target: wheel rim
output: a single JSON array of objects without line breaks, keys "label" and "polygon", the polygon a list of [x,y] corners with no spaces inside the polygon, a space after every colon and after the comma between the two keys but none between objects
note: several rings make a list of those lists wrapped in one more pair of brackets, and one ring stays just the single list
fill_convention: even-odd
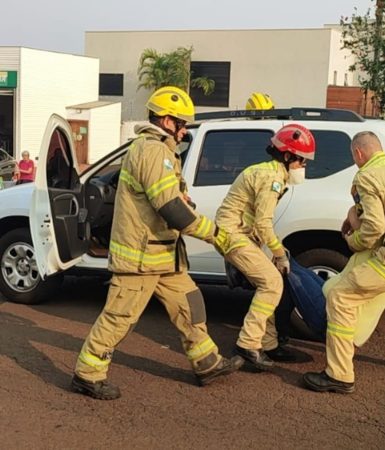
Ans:
[{"label": "wheel rim", "polygon": [[[311,266],[307,268],[311,270],[319,276],[326,281],[330,278],[336,276],[339,272],[336,270],[327,266],[319,265],[315,266]],[[298,309],[295,306],[294,310],[298,317],[302,320],[303,320],[303,318]]]},{"label": "wheel rim", "polygon": [[308,268],[310,269],[319,276],[326,281],[330,278],[333,277],[339,273],[338,271],[330,267],[319,265],[315,266],[312,266]]},{"label": "wheel rim", "polygon": [[1,269],[3,278],[7,285],[13,290],[19,293],[29,292],[35,289],[40,280],[40,278],[36,262],[34,249],[31,245],[24,242],[17,242],[10,245],[3,254],[1,262]]}]

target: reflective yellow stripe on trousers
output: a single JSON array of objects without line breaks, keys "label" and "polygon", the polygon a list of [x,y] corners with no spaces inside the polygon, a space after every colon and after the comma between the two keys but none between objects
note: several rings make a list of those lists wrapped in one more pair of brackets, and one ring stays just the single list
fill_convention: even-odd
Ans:
[{"label": "reflective yellow stripe on trousers", "polygon": [[186,352],[186,354],[189,360],[197,360],[202,358],[206,356],[212,352],[216,349],[216,346],[210,337],[208,337],[202,342],[196,345]]},{"label": "reflective yellow stripe on trousers", "polygon": [[273,314],[276,307],[274,305],[267,303],[261,301],[257,299],[253,299],[253,300],[250,306],[250,310],[263,313],[264,314],[268,316],[270,316]]},{"label": "reflective yellow stripe on trousers", "polygon": [[85,364],[98,370],[102,370],[111,363],[111,359],[103,359],[103,360],[96,356],[86,352],[81,352],[79,355],[79,360]]},{"label": "reflective yellow stripe on trousers", "polygon": [[333,335],[347,340],[353,340],[354,334],[354,328],[348,327],[344,327],[344,326],[328,322],[327,327],[327,332],[329,335]]}]

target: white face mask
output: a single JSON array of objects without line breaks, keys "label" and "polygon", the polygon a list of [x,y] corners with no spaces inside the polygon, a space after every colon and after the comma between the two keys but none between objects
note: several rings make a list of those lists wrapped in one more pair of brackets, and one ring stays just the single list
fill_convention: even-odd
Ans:
[{"label": "white face mask", "polygon": [[290,185],[295,185],[302,184],[305,180],[305,169],[303,166],[302,168],[290,169],[289,168],[288,174],[289,172],[289,177],[287,183]]}]

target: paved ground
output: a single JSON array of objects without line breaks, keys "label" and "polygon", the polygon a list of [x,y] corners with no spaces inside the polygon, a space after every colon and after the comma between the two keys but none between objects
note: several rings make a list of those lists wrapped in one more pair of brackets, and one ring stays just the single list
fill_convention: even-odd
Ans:
[{"label": "paved ground", "polygon": [[[110,374],[113,381],[120,385],[123,396],[117,401],[101,402],[70,392],[68,387],[77,354],[90,327],[102,307],[107,290],[94,279],[85,278],[78,281],[68,278],[62,289],[50,303],[33,307],[12,304],[0,299],[0,449],[226,449],[230,448],[249,449],[385,449],[385,319],[380,325],[369,343],[359,351],[356,359],[357,393],[350,396],[312,393],[303,389],[300,380],[302,372],[323,367],[324,349],[321,344],[294,340],[293,345],[305,362],[277,366],[273,374],[259,374],[250,369],[243,370],[206,388],[199,388],[181,350],[177,335],[160,306],[153,300],[132,336],[124,341],[116,353]],[[223,288],[207,287],[203,289],[207,300],[210,332],[225,354],[230,353],[248,302],[248,295],[233,293]]]}]

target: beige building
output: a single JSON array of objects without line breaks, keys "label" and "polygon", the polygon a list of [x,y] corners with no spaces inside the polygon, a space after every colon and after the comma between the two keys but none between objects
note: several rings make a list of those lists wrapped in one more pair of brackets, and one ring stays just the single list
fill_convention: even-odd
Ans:
[{"label": "beige building", "polygon": [[250,92],[259,91],[270,94],[277,107],[304,106],[326,107],[327,85],[353,86],[358,84],[356,78],[348,69],[352,61],[350,53],[341,49],[341,33],[338,27],[327,26],[320,29],[259,30],[159,31],[86,32],[85,47],[86,56],[100,58],[101,85],[100,92],[102,100],[118,100],[122,102],[122,120],[137,120],[145,117],[144,104],[150,93],[144,89],[137,90],[138,81],[137,74],[139,57],[145,48],[152,48],[160,52],[170,52],[179,47],[193,47],[192,65],[195,75],[208,76],[216,81],[215,93],[207,97],[191,90],[198,111],[225,109],[243,109]]}]

